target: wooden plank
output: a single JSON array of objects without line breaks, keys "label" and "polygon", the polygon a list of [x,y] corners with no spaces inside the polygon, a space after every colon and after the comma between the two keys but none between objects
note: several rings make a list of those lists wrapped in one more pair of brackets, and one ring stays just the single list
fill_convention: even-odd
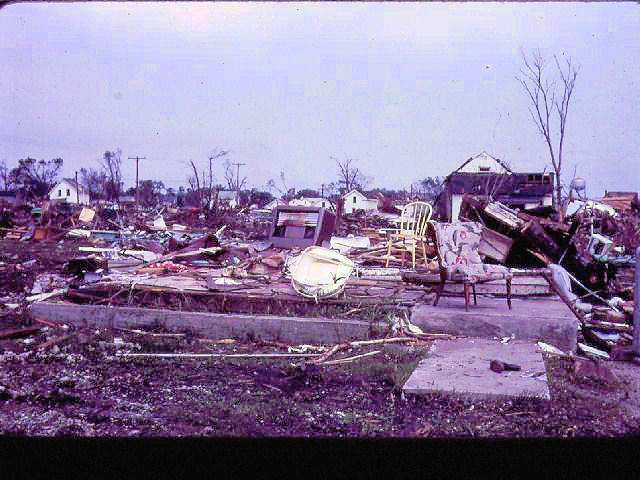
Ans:
[{"label": "wooden plank", "polygon": [[17,338],[27,336],[37,332],[41,330],[42,326],[30,326],[30,327],[11,329],[0,331],[0,339],[11,338]]},{"label": "wooden plank", "polygon": [[293,343],[324,344],[334,344],[352,340],[373,338],[377,332],[383,332],[386,328],[386,322],[372,324],[358,320],[339,319],[291,317],[237,314],[222,314],[128,307],[113,307],[59,303],[39,302],[32,305],[33,314],[54,322],[70,324],[81,327],[120,328],[135,328],[157,324],[162,325],[171,331],[182,331],[189,329],[199,335],[214,339],[234,338],[241,339],[262,339]]},{"label": "wooden plank", "polygon": [[510,251],[514,241],[509,237],[501,234],[495,231],[485,227],[483,227],[478,249],[478,253],[498,261],[498,262],[503,263],[506,259]]}]

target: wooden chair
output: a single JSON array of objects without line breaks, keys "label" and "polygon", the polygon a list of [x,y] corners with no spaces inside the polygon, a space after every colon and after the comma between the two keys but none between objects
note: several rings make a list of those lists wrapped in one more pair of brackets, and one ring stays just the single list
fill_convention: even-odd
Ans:
[{"label": "wooden chair", "polygon": [[446,281],[464,284],[465,308],[469,311],[470,286],[473,292],[474,304],[477,304],[475,284],[489,281],[502,279],[506,280],[507,307],[511,310],[511,288],[512,272],[507,268],[500,265],[484,264],[481,259],[478,250],[482,228],[482,224],[475,222],[463,222],[451,223],[429,222],[428,233],[436,248],[441,280],[433,305],[437,305]]},{"label": "wooden chair", "polygon": [[405,251],[410,251],[412,255],[412,268],[415,269],[416,257],[416,248],[420,242],[422,245],[422,249],[425,265],[428,265],[425,242],[427,241],[426,232],[428,223],[432,215],[432,207],[429,203],[417,201],[407,204],[402,210],[398,232],[388,234],[388,244],[385,267],[389,266],[392,248],[400,250],[402,257],[402,266],[404,266]]}]

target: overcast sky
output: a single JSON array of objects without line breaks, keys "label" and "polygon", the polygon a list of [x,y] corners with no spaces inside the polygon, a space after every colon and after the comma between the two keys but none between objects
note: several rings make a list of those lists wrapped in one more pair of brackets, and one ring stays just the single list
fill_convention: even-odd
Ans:
[{"label": "overcast sky", "polygon": [[[521,172],[551,170],[548,149],[529,116],[527,100],[516,78],[522,63],[520,51],[540,50],[553,69],[552,54],[570,56],[580,69],[568,117],[565,145],[564,179],[569,182],[574,170],[587,180],[587,194],[598,197],[606,190],[639,191],[638,154],[640,150],[640,6],[632,3],[439,4],[429,3],[121,3],[12,4],[0,9],[0,158],[13,167],[21,157],[63,158],[65,177],[84,166],[97,168],[104,150],[122,149],[126,186],[135,183],[135,154],[148,158],[140,162],[140,178],[162,180],[168,186],[185,185],[189,159],[208,169],[208,156],[215,148],[231,150],[230,160],[243,163],[249,186],[261,187],[284,170],[289,188],[316,188],[337,178],[337,168],[331,157],[354,158],[359,169],[373,178],[372,187],[405,188],[422,177],[447,175],[466,159],[485,150]],[[218,181],[224,180],[221,164],[213,169]]]}]

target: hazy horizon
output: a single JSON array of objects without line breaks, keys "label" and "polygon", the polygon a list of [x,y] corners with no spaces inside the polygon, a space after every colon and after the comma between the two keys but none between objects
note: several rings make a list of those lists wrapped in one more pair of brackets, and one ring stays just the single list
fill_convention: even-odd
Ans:
[{"label": "hazy horizon", "polygon": [[[263,188],[284,170],[289,187],[317,189],[339,177],[332,157],[353,159],[365,175],[373,177],[372,187],[408,189],[411,183],[428,176],[445,176],[469,158],[484,151],[509,163],[514,172],[552,171],[547,147],[529,115],[527,98],[516,78],[522,65],[521,53],[539,49],[553,70],[553,55],[569,56],[580,68],[568,116],[562,181],[568,184],[574,172],[587,180],[587,194],[595,197],[609,191],[639,191],[636,154],[639,150],[640,94],[637,83],[640,76],[640,8],[634,3],[269,3],[92,2],[9,4],[0,9],[0,93],[0,158],[13,168],[20,158],[64,158],[63,177],[70,177],[82,167],[99,168],[98,160],[106,150],[122,149],[125,188],[135,184],[135,161],[126,157],[140,155],[140,179],[162,180],[168,188],[186,184],[190,159],[208,172],[208,156],[216,149],[230,150],[230,161],[245,163],[240,172],[248,177],[248,187]],[[222,164],[213,167],[217,182],[224,183]]]}]

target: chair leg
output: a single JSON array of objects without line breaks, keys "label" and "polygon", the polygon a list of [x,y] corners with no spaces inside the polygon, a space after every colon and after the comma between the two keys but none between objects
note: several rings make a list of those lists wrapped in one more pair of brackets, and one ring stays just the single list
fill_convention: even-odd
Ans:
[{"label": "chair leg", "polygon": [[477,305],[476,291],[475,284],[470,285],[472,286],[473,297],[474,301],[474,305]]},{"label": "chair leg", "polygon": [[426,248],[425,243],[424,241],[420,243],[422,243],[423,259],[426,267],[427,266],[428,266],[427,256],[426,253]]},{"label": "chair leg", "polygon": [[439,286],[436,292],[436,296],[434,301],[433,306],[437,306],[439,300],[442,293],[444,289],[445,281],[441,279],[440,285]]},{"label": "chair leg", "polygon": [[506,281],[507,291],[507,300],[508,308],[511,309],[512,309],[511,298],[511,279],[507,279]]},{"label": "chair leg", "polygon": [[465,282],[464,285],[464,286],[465,308],[468,313],[469,310],[469,304],[470,296],[469,287],[469,283]]},{"label": "chair leg", "polygon": [[416,246],[414,245],[412,245],[412,268],[415,269],[415,265],[416,251]]}]

